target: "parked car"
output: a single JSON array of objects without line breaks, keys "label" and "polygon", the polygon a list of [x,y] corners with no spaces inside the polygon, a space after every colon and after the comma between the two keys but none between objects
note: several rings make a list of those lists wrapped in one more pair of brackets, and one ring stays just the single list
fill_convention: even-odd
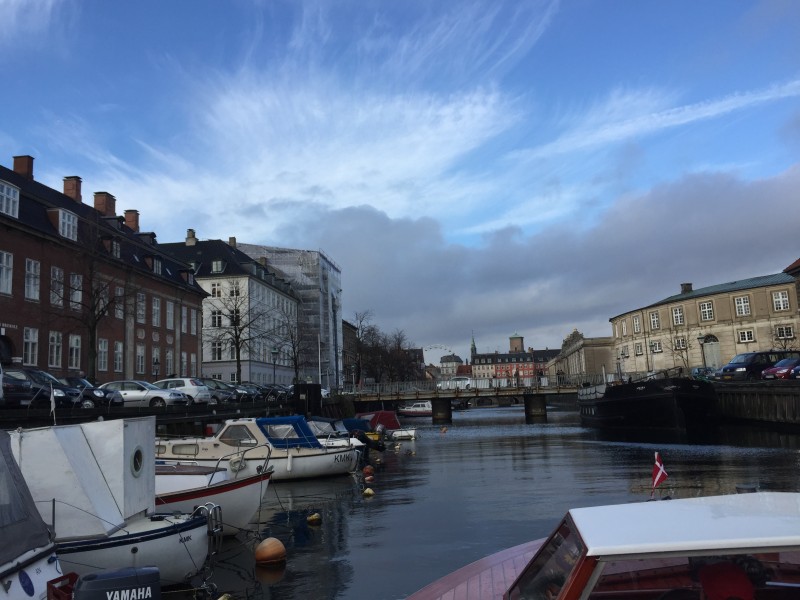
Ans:
[{"label": "parked car", "polygon": [[203,382],[196,378],[170,378],[157,381],[152,385],[165,389],[181,391],[191,400],[193,404],[217,404],[216,398],[213,398],[208,387]]},{"label": "parked car", "polygon": [[16,367],[6,368],[4,376],[21,381],[29,381],[32,393],[30,398],[20,398],[20,407],[41,408],[49,408],[51,404],[51,389],[56,408],[94,408],[99,404],[92,399],[83,399],[79,389],[64,384],[48,372],[32,367]]},{"label": "parked car", "polygon": [[693,367],[691,370],[691,378],[698,379],[708,381],[714,378],[715,373],[715,369],[708,367]]},{"label": "parked car", "polygon": [[32,386],[30,381],[26,379],[25,380],[19,379],[6,375],[3,371],[2,365],[0,365],[0,380],[2,380],[2,396],[0,399],[0,407],[17,408],[21,406],[23,402],[29,403],[33,395]]},{"label": "parked car", "polygon": [[448,380],[443,381],[437,384],[437,389],[471,389],[471,378],[464,376],[456,376]]},{"label": "parked car", "polygon": [[800,379],[800,364],[799,364],[793,368],[790,373],[789,378],[792,379]]},{"label": "parked car", "polygon": [[284,402],[287,397],[287,391],[286,387],[278,384],[267,384],[262,386],[268,402]]},{"label": "parked car", "polygon": [[763,370],[772,366],[780,360],[786,358],[796,358],[800,357],[800,352],[796,351],[780,350],[773,350],[771,351],[760,351],[744,353],[736,355],[729,363],[721,368],[715,375],[722,381],[753,381],[760,378]]},{"label": "parked car", "polygon": [[145,381],[135,380],[120,380],[102,384],[100,388],[119,392],[122,396],[125,407],[149,407],[158,408],[167,406],[191,404],[191,400],[181,391],[164,389]]},{"label": "parked car", "polygon": [[209,378],[198,378],[202,383],[208,387],[212,398],[212,403],[213,405],[215,400],[217,404],[220,404],[236,402],[237,396],[236,388],[220,380]]},{"label": "parked car", "polygon": [[265,400],[265,396],[261,389],[255,384],[245,382],[243,383],[236,384],[237,392],[240,392],[239,402],[261,402]]},{"label": "parked car", "polygon": [[84,378],[71,376],[59,378],[59,381],[64,384],[79,389],[83,399],[87,399],[93,401],[97,406],[110,408],[123,406],[123,398],[119,392],[111,390],[102,389],[92,384]]},{"label": "parked car", "polygon": [[764,369],[761,374],[761,378],[765,380],[784,379],[790,379],[794,368],[800,364],[800,357],[795,358],[785,358],[778,361],[774,366]]}]

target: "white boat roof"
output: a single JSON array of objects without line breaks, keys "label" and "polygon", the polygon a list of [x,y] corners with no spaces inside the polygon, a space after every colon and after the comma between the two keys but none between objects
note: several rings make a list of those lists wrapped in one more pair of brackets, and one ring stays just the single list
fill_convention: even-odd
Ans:
[{"label": "white boat roof", "polygon": [[800,493],[776,492],[758,492],[719,496],[655,501],[573,509],[569,511],[586,545],[589,556],[606,557],[671,553],[689,553],[713,550],[735,550],[771,548],[800,548]]}]

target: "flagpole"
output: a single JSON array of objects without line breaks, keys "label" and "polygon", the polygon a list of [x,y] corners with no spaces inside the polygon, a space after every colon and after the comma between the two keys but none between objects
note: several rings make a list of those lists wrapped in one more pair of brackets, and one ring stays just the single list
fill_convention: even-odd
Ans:
[{"label": "flagpole", "polygon": [[52,383],[50,383],[50,403],[51,411],[50,411],[53,416],[53,421],[54,425],[57,425],[56,420],[56,414],[55,409],[56,407],[54,391]]}]

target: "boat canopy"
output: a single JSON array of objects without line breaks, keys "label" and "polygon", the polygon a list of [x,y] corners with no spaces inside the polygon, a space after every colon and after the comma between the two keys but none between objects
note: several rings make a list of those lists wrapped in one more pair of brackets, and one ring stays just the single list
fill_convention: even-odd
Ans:
[{"label": "boat canopy", "polygon": [[48,546],[51,542],[49,530],[39,513],[21,471],[12,454],[9,433],[0,429],[0,539],[9,542],[0,544],[0,564],[7,564],[27,551]]},{"label": "boat canopy", "polygon": [[383,425],[384,430],[391,431],[401,429],[403,429],[398,419],[395,411],[381,410],[370,413],[363,413],[358,415],[359,418],[369,420],[372,430],[377,430],[378,425]]},{"label": "boat canopy", "polygon": [[272,445],[276,448],[282,449],[302,447],[307,448],[322,448],[322,445],[303,417],[297,415],[281,417],[261,417],[256,419],[256,424]]}]

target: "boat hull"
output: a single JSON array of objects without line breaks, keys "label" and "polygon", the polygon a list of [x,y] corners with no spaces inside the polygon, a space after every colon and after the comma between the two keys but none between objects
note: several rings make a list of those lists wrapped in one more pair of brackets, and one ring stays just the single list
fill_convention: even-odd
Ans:
[{"label": "boat hull", "polygon": [[582,426],[601,428],[648,428],[683,431],[693,430],[698,431],[714,424],[717,418],[716,399],[713,385],[707,382],[685,378],[665,378],[610,386],[606,386],[604,392],[598,393],[591,389],[579,391],[578,404]]},{"label": "boat hull", "polygon": [[158,566],[162,585],[174,585],[183,583],[198,572],[205,564],[209,550],[207,516],[173,515],[156,515],[132,521],[113,535],[96,538],[57,542],[57,552],[64,572],[72,571],[81,576],[100,571],[116,570],[129,567]]},{"label": "boat hull", "polygon": [[56,555],[54,544],[41,548],[31,549],[7,564],[0,566],[0,600],[15,600],[23,598],[46,598],[48,582],[59,578],[62,574]]},{"label": "boat hull", "polygon": [[[221,507],[222,533],[226,536],[232,536],[247,528],[258,513],[269,484],[271,473],[267,472],[247,477],[240,477],[223,481],[205,486],[179,490],[175,489],[175,484],[170,485],[171,491],[159,493],[159,475],[156,479],[156,511],[163,512],[191,513],[195,507],[210,503]],[[179,478],[184,476],[176,475],[169,477]]]}]

